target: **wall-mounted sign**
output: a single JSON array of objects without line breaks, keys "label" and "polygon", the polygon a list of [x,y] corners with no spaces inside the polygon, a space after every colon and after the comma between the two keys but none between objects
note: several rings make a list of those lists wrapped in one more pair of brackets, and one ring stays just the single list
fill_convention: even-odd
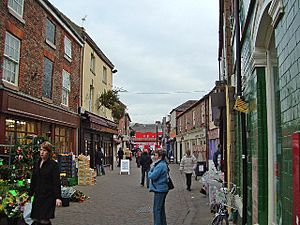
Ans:
[{"label": "wall-mounted sign", "polygon": [[248,107],[246,102],[240,98],[238,97],[235,102],[234,109],[240,112],[247,113],[248,111]]}]

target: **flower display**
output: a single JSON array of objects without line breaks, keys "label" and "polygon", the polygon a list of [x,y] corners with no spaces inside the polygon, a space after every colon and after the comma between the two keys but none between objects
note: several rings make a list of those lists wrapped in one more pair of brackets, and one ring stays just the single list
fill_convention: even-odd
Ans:
[{"label": "flower display", "polygon": [[4,212],[8,217],[9,218],[16,218],[21,217],[24,210],[24,206],[27,201],[28,203],[28,194],[26,193],[22,193],[22,194],[15,190],[11,190],[7,192],[2,200],[2,204],[1,205]]}]

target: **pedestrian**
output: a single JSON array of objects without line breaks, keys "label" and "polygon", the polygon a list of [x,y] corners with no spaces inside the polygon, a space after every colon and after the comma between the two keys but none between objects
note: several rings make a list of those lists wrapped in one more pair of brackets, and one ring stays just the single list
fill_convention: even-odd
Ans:
[{"label": "pedestrian", "polygon": [[61,188],[59,172],[59,168],[57,162],[51,159],[52,146],[49,142],[45,141],[40,146],[40,158],[34,164],[31,181],[29,195],[34,197],[32,204],[32,209],[30,217],[34,220],[33,224],[37,225],[46,224],[51,225],[50,219],[55,218],[55,207],[58,206],[58,207],[62,205],[61,196]]},{"label": "pedestrian", "polygon": [[145,178],[146,176],[146,183],[148,189],[149,187],[149,180],[148,173],[150,169],[150,165],[152,164],[152,160],[150,155],[148,153],[148,149],[144,149],[143,153],[142,153],[140,161],[142,177],[141,178],[141,186],[144,186]]},{"label": "pedestrian", "polygon": [[101,149],[98,149],[95,156],[95,161],[97,172],[97,176],[105,175],[104,166],[103,168],[103,163],[104,155]]},{"label": "pedestrian", "polygon": [[136,163],[138,168],[140,168],[140,161],[142,152],[139,148],[136,155]]},{"label": "pedestrian", "polygon": [[100,167],[102,175],[105,175],[104,164],[104,149],[105,148],[101,147],[101,152],[102,154]]},{"label": "pedestrian", "polygon": [[214,154],[213,157],[213,162],[215,166],[216,170],[219,170],[217,171],[221,170],[221,149],[220,151],[221,145],[219,144],[218,143],[217,150]]},{"label": "pedestrian", "polygon": [[151,179],[150,186],[150,191],[155,193],[154,194],[153,207],[153,211],[154,225],[167,225],[165,209],[165,200],[168,193],[169,188],[168,187],[168,165],[165,159],[166,155],[166,152],[160,149],[155,152],[154,156],[156,160],[156,161],[153,166],[150,170],[148,174],[149,175],[149,179]]},{"label": "pedestrian", "polygon": [[117,154],[118,154],[118,165],[116,166],[120,167],[121,161],[121,159],[123,159],[124,152],[121,147],[120,147]]},{"label": "pedestrian", "polygon": [[183,171],[184,172],[186,176],[186,180],[187,190],[190,191],[191,191],[191,180],[192,174],[196,166],[197,161],[195,157],[192,154],[191,156],[191,152],[188,148],[185,152],[185,154],[182,159],[180,165],[180,169],[181,175]]}]

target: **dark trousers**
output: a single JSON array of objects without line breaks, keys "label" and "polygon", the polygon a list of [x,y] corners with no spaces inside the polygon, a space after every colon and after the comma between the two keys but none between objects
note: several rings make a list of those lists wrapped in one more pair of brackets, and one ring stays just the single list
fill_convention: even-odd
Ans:
[{"label": "dark trousers", "polygon": [[191,187],[191,181],[192,173],[186,173],[186,184],[188,189],[192,188]]},{"label": "dark trousers", "polygon": [[142,176],[141,181],[141,185],[143,185],[144,187],[145,178],[146,176],[146,184],[148,189],[149,187],[149,180],[148,175],[149,169],[144,169],[142,166],[141,170]]}]

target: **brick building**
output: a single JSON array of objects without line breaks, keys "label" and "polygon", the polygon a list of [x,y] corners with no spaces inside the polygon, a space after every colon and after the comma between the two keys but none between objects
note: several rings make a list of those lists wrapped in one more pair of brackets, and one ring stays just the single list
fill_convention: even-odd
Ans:
[{"label": "brick building", "polygon": [[[25,142],[24,137],[38,135],[48,136],[58,152],[77,151],[77,134],[80,123],[78,112],[80,97],[81,49],[83,45],[82,39],[71,29],[53,6],[46,0],[7,1],[3,0],[0,4],[0,33],[1,37],[0,50],[0,61],[1,65],[0,76],[0,144],[7,144],[19,142]],[[7,149],[3,146],[0,151],[5,154]]]},{"label": "brick building", "polygon": [[180,161],[182,157],[187,149],[191,150],[191,151],[197,159],[199,161],[203,161],[207,162],[208,160],[208,110],[207,112],[208,106],[208,96],[205,96],[187,108],[179,114],[177,116],[176,122],[177,132],[176,136],[177,142],[177,147],[180,157],[178,161]]}]

